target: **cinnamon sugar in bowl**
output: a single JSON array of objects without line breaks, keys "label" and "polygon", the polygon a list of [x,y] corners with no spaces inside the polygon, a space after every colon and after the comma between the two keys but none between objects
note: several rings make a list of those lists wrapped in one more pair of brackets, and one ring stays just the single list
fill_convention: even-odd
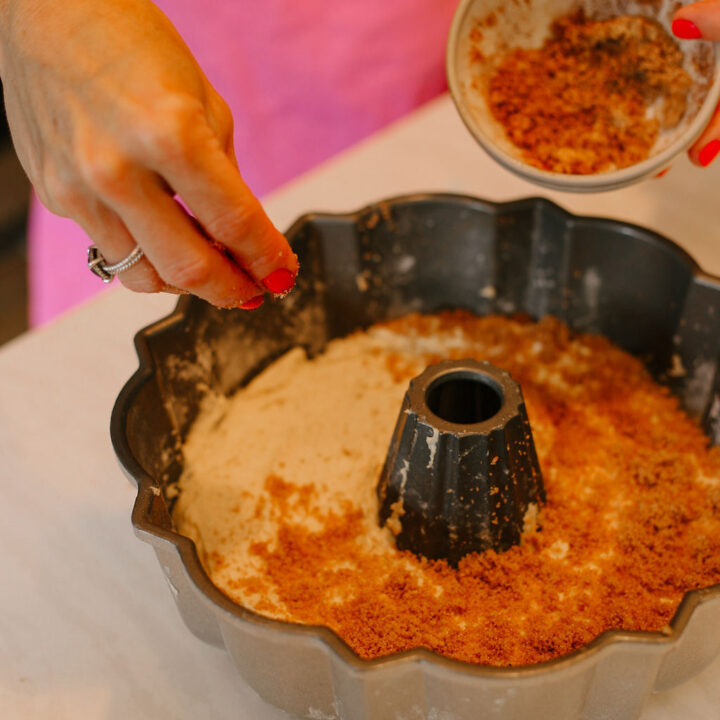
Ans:
[{"label": "cinnamon sugar in bowl", "polygon": [[677,40],[669,30],[678,3],[661,0],[461,0],[453,20],[447,50],[447,71],[451,94],[465,124],[482,147],[503,166],[531,182],[558,190],[587,192],[617,189],[657,173],[666,167],[676,155],[688,149],[710,120],[720,95],[720,54],[711,42]]}]

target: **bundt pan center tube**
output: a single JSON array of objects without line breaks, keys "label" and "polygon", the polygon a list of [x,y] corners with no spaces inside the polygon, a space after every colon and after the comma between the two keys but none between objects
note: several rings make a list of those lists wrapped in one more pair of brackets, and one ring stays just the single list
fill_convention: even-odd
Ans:
[{"label": "bundt pan center tube", "polygon": [[[295,291],[281,302],[268,302],[252,313],[218,310],[192,297],[181,298],[174,313],[135,336],[140,365],[117,399],[111,421],[112,442],[124,471],[139,488],[131,519],[139,537],[153,545],[185,624],[201,639],[227,649],[244,680],[270,703],[299,718],[357,720],[467,720],[490,716],[503,720],[531,717],[537,720],[637,719],[650,693],[677,685],[702,670],[720,652],[720,585],[689,592],[663,632],[608,631],[572,654],[535,665],[506,668],[480,666],[449,659],[421,649],[372,660],[360,659],[332,630],[267,619],[234,603],[212,584],[200,561],[195,543],[175,530],[172,518],[175,486],[183,467],[182,444],[208,393],[230,395],[293,346],[304,347],[311,356],[320,353],[331,339],[407,313],[463,308],[480,315],[524,313],[534,318],[554,314],[574,331],[599,333],[642,359],[652,374],[673,391],[715,444],[720,440],[720,279],[706,275],[682,249],[656,233],[626,223],[572,215],[547,200],[534,198],[499,204],[457,195],[416,195],[388,200],[345,215],[310,214],[299,219],[287,233],[303,267]],[[468,436],[453,421],[486,427],[474,442],[492,441],[492,392],[471,393],[479,402],[457,406],[453,385],[431,384],[422,400],[432,426],[447,434],[449,445]],[[508,498],[517,519],[526,503],[543,499],[539,473],[525,500],[516,486]]]},{"label": "bundt pan center tube", "polygon": [[467,553],[493,549],[499,552],[519,543],[526,525],[534,526],[539,506],[545,499],[540,469],[520,387],[509,374],[486,362],[465,359],[461,361],[445,361],[432,366],[411,382],[402,406],[378,487],[381,523],[395,532],[397,547],[433,559],[444,558],[453,566]]}]

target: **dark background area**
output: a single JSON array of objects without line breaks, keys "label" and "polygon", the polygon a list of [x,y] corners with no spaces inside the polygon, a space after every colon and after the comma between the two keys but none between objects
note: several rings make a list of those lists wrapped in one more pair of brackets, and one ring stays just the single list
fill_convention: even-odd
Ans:
[{"label": "dark background area", "polygon": [[3,107],[0,116],[0,319],[0,345],[27,330],[28,324],[27,301],[27,267],[26,234],[28,202],[30,195],[30,186],[14,151]]}]

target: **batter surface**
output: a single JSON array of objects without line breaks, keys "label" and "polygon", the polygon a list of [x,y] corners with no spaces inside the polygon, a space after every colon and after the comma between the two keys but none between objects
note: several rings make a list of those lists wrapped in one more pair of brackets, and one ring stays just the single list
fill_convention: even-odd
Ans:
[{"label": "batter surface", "polygon": [[[521,318],[477,317],[457,312],[430,316],[410,316],[331,343],[324,354],[309,362],[301,350],[292,350],[230,399],[209,399],[184,445],[185,465],[174,515],[178,529],[195,540],[202,561],[214,584],[236,602],[269,617],[330,627],[362,657],[371,658],[419,647],[469,662],[497,665],[530,664],[567,654],[610,628],[662,631],[687,590],[720,582],[720,449],[708,449],[708,440],[668,391],[653,382],[640,362],[596,335],[572,336],[563,324],[551,317],[536,323]],[[540,512],[541,529],[507,552],[468,555],[456,569],[397,551],[389,530],[378,527],[375,489],[407,383],[433,361],[470,357],[489,361],[509,371],[522,387],[547,490],[547,503]]]}]

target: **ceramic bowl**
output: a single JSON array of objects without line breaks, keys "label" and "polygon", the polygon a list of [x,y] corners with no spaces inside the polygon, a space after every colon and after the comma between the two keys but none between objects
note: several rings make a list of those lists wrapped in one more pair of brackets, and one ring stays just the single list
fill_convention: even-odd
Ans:
[{"label": "ceramic bowl", "polygon": [[[477,142],[501,165],[528,181],[555,190],[578,192],[593,192],[617,189],[654,175],[666,168],[677,155],[687,150],[700,135],[712,117],[720,96],[720,53],[715,43],[677,40],[685,56],[685,67],[694,82],[688,97],[688,109],[678,126],[661,134],[647,159],[619,170],[587,175],[568,174],[546,171],[530,165],[523,157],[522,151],[509,140],[502,125],[494,118],[489,108],[485,89],[496,68],[493,60],[516,48],[536,48],[542,46],[555,20],[581,9],[592,19],[605,19],[622,15],[639,15],[657,20],[669,33],[673,15],[679,4],[673,0],[461,0],[453,18],[447,47],[446,66],[450,92],[463,121]],[[488,60],[478,63],[475,48]],[[483,26],[480,33],[472,33],[479,24]]]}]

